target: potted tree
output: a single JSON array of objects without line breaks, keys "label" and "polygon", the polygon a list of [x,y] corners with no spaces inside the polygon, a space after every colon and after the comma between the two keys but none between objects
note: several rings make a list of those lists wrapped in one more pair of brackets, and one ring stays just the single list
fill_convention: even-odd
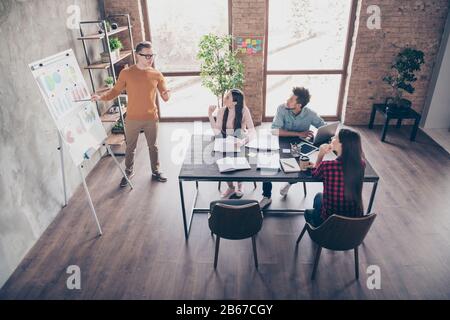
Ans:
[{"label": "potted tree", "polygon": [[232,50],[232,36],[219,36],[212,34],[203,35],[199,44],[199,49],[197,57],[201,62],[200,70],[200,74],[202,85],[210,90],[217,98],[219,107],[223,107],[223,98],[226,91],[233,88],[242,89],[244,82],[244,65],[237,57],[237,50]]},{"label": "potted tree", "polygon": [[416,71],[420,71],[421,66],[424,62],[424,54],[422,51],[411,48],[403,48],[397,55],[391,67],[391,70],[389,74],[383,78],[383,81],[387,83],[391,88],[394,95],[386,98],[385,102],[388,112],[397,113],[406,112],[411,106],[411,101],[402,97],[405,92],[412,94],[415,90],[412,84],[417,80],[415,73]]}]

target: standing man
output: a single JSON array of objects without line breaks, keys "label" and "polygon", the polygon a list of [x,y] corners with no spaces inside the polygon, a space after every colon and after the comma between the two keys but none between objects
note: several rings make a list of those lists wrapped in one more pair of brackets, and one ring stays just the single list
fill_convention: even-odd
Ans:
[{"label": "standing man", "polygon": [[[282,137],[299,137],[305,139],[309,139],[313,137],[313,133],[310,129],[311,125],[318,128],[326,124],[324,121],[316,112],[305,106],[310,102],[310,93],[305,87],[294,87],[291,95],[285,104],[280,105],[278,108],[272,124],[272,134]],[[263,182],[263,198],[260,202],[260,207],[263,208],[267,207],[272,202],[271,198],[272,184],[271,182]],[[281,196],[286,196],[292,183],[286,183],[280,191]]]},{"label": "standing man", "polygon": [[[145,41],[137,44],[135,51],[137,60],[135,65],[121,71],[117,82],[114,87],[102,95],[92,95],[92,101],[107,101],[116,98],[125,88],[128,95],[128,102],[125,126],[126,141],[125,172],[130,180],[134,175],[134,159],[137,142],[140,131],[143,130],[146,137],[150,157],[152,174],[152,179],[162,182],[168,181],[160,170],[158,154],[157,136],[158,130],[158,110],[156,104],[156,90],[158,90],[162,99],[167,102],[170,97],[169,91],[162,73],[152,67],[155,55],[153,51],[151,42]],[[128,183],[126,179],[123,177],[119,185],[124,188]]]}]

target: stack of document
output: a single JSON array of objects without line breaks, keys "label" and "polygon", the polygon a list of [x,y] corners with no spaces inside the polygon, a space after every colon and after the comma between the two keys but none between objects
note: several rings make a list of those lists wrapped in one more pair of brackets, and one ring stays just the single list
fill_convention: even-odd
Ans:
[{"label": "stack of document", "polygon": [[228,172],[240,170],[251,169],[251,167],[245,157],[224,157],[226,158],[218,159],[216,162],[218,166],[220,172]]},{"label": "stack of document", "polygon": [[257,169],[262,169],[279,170],[280,168],[280,160],[279,153],[266,153],[260,152],[259,154],[258,152],[257,165]]},{"label": "stack of document", "polygon": [[272,151],[279,150],[279,137],[273,135],[269,132],[261,132],[263,133],[259,133],[257,137],[249,141],[246,145],[246,147],[254,149]]},{"label": "stack of document", "polygon": [[301,169],[295,158],[282,158],[284,159],[280,159],[280,162],[284,172],[287,173],[300,172],[301,170]]},{"label": "stack of document", "polygon": [[214,145],[214,151],[217,152],[226,152],[224,153],[231,152],[239,152],[243,143],[242,140],[237,138],[233,136],[228,136],[225,138],[215,138]]}]

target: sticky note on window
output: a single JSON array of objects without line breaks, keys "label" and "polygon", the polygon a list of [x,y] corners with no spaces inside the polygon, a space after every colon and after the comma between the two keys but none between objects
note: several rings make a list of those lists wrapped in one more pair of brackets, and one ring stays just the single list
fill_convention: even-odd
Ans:
[{"label": "sticky note on window", "polygon": [[252,48],[247,48],[247,54],[252,54],[253,52]]},{"label": "sticky note on window", "polygon": [[254,47],[257,43],[256,40],[252,40],[252,44]]},{"label": "sticky note on window", "polygon": [[251,39],[246,39],[246,43],[249,44],[251,43]]},{"label": "sticky note on window", "polygon": [[257,45],[261,45],[262,42],[261,39],[257,39],[256,42]]},{"label": "sticky note on window", "polygon": [[242,43],[242,48],[246,48],[247,47],[247,43],[245,42]]}]

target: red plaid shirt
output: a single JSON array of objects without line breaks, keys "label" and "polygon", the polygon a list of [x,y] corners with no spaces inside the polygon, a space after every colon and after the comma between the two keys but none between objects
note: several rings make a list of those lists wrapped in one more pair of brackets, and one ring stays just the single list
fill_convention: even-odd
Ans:
[{"label": "red plaid shirt", "polygon": [[[342,161],[339,157],[337,159],[329,161],[322,161],[317,168],[312,169],[312,176],[323,180],[323,200],[321,210],[321,216],[324,221],[333,214],[353,217],[356,216],[361,216],[354,201],[349,201],[344,198],[344,179]],[[363,165],[365,168],[365,163],[363,160]]]}]

